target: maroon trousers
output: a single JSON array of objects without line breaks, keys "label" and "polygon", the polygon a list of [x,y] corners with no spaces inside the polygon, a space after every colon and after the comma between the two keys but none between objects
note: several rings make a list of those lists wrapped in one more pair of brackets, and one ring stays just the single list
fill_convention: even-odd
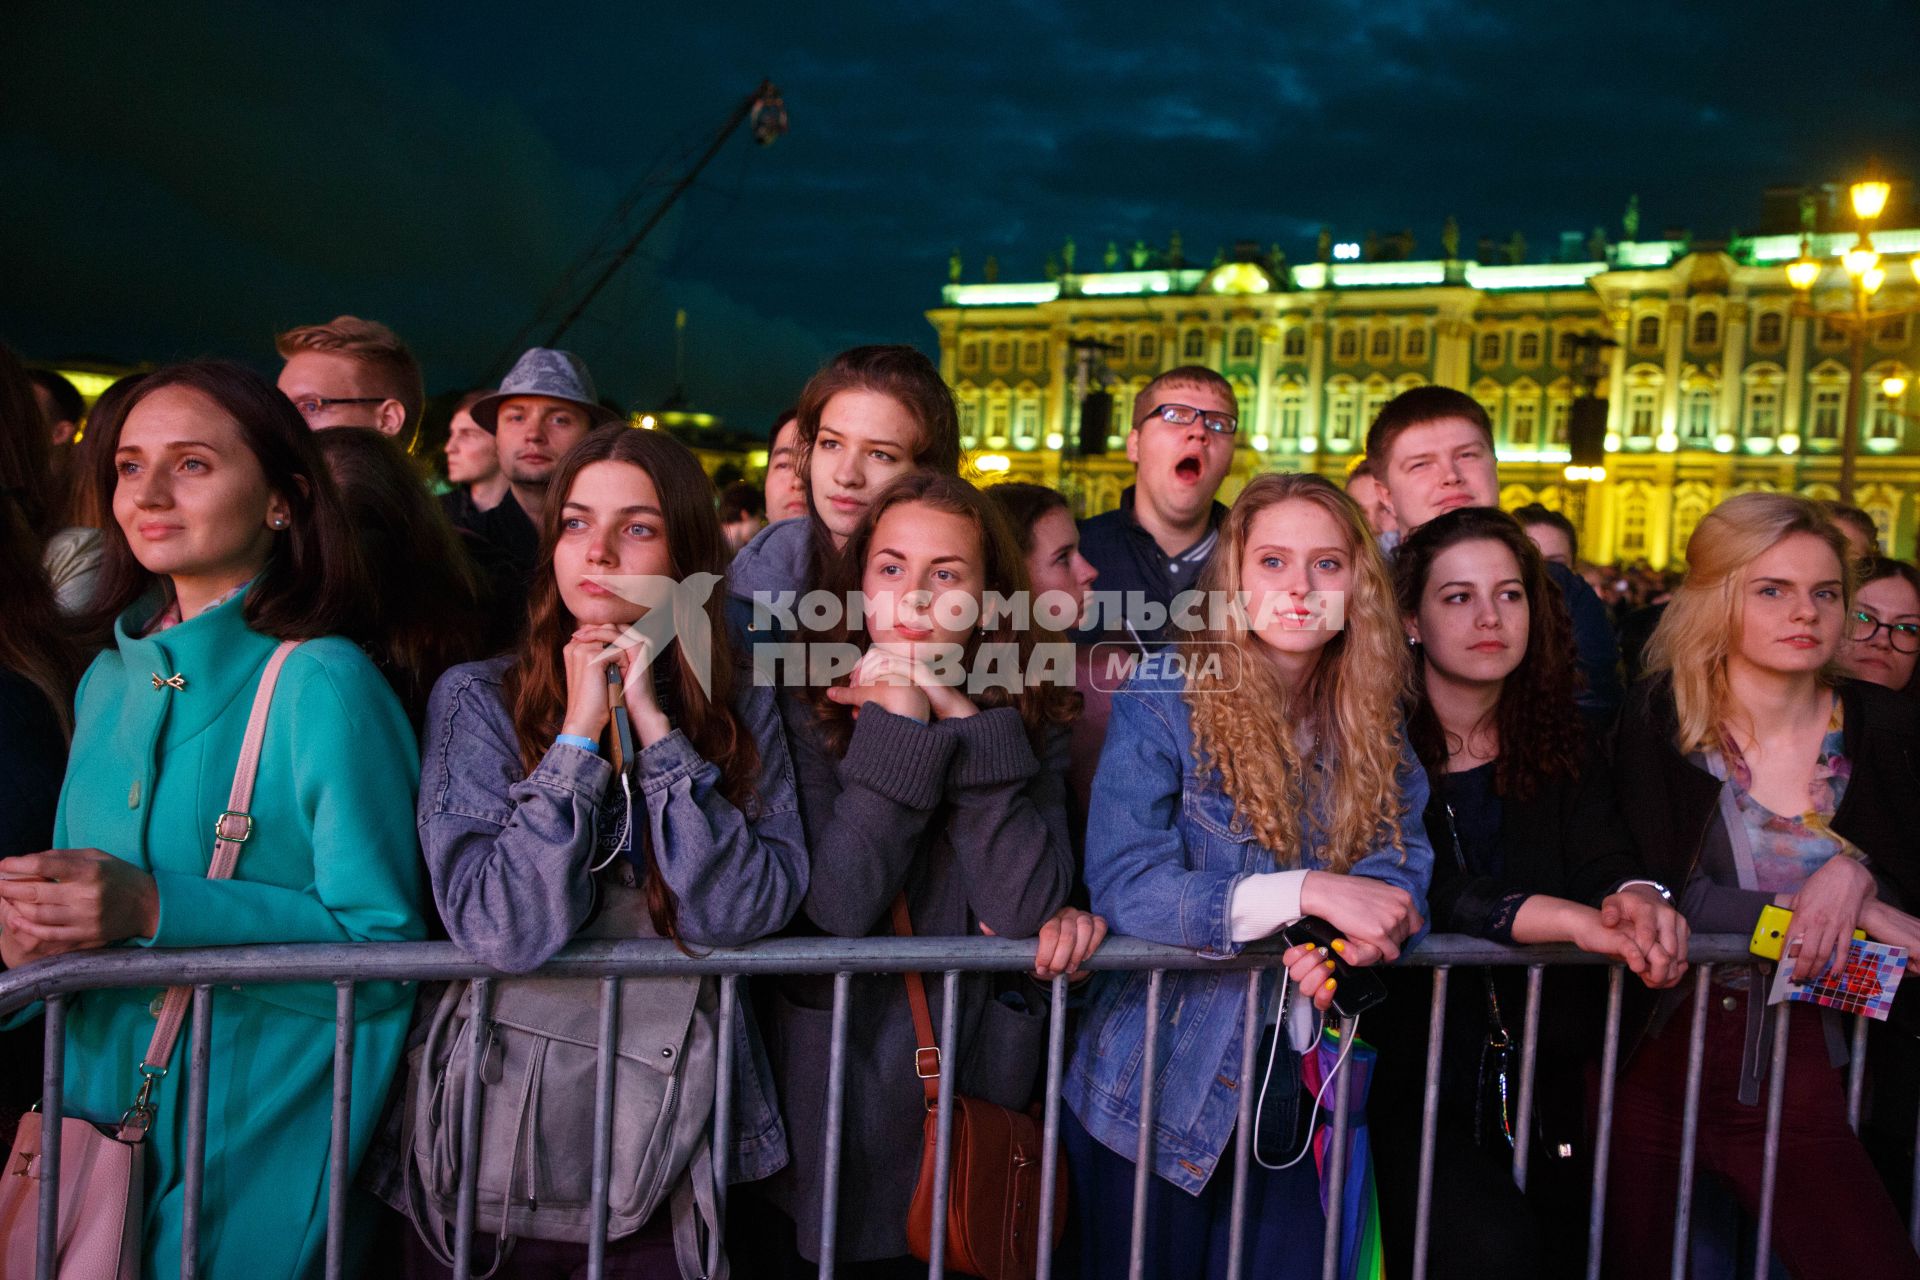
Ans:
[{"label": "maroon trousers", "polygon": [[[1903,1222],[1865,1150],[1846,1124],[1845,1071],[1831,1065],[1818,1009],[1795,1005],[1791,1016],[1771,1247],[1797,1280],[1873,1277],[1877,1280],[1920,1280],[1920,1260],[1909,1243]],[[1689,1000],[1656,1038],[1647,1039],[1619,1079],[1606,1207],[1605,1260],[1609,1277],[1666,1276],[1670,1262],[1693,1003]],[[1759,1106],[1744,1106],[1737,1099],[1746,1015],[1744,999],[1715,988],[1709,992],[1697,1170],[1721,1175],[1750,1217],[1759,1215],[1766,1116],[1766,1082]]]}]

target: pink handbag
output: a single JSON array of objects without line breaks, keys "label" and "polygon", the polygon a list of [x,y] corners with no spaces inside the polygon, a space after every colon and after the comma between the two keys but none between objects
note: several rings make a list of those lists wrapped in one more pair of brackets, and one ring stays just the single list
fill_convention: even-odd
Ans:
[{"label": "pink handbag", "polygon": [[[58,1280],[139,1280],[144,1229],[143,1143],[157,1110],[151,1092],[165,1074],[191,1000],[191,988],[179,985],[166,990],[154,1035],[138,1069],[141,1081],[136,1099],[117,1124],[102,1125],[71,1116],[61,1119],[59,1209],[54,1273]],[[24,1280],[36,1274],[43,1125],[37,1110],[22,1117],[4,1173],[0,1173],[0,1241],[4,1241],[4,1277]],[[217,820],[209,879],[230,879],[253,825],[249,810],[269,706],[283,663],[299,642],[282,642],[267,662],[253,702],[227,808]]]}]

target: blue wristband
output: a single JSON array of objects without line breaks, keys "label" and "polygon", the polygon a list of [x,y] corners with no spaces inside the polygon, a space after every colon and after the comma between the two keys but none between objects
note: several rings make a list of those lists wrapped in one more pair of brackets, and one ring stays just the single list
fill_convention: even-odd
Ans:
[{"label": "blue wristband", "polygon": [[598,754],[598,743],[593,739],[580,735],[561,733],[556,735],[556,745],[562,744],[572,746],[591,753]]}]

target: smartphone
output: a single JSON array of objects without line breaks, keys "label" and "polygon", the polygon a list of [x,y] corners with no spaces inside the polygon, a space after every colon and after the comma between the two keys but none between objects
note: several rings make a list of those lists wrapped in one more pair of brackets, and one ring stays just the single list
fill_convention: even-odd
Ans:
[{"label": "smartphone", "polygon": [[1306,916],[1283,928],[1280,935],[1289,946],[1314,945],[1325,947],[1334,964],[1335,990],[1331,1006],[1343,1016],[1351,1017],[1386,1000],[1386,990],[1380,977],[1367,968],[1358,968],[1348,964],[1332,946],[1336,939],[1344,940],[1329,922],[1319,917]]},{"label": "smartphone", "polygon": [[[1749,952],[1766,959],[1779,961],[1792,917],[1792,911],[1770,904],[1763,907],[1750,940]],[[1864,941],[1868,938],[1863,930],[1857,929],[1852,932],[1855,940]]]}]

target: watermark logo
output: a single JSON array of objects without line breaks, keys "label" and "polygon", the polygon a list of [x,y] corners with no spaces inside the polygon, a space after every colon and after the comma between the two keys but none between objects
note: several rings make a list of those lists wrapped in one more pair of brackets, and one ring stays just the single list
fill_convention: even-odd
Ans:
[{"label": "watermark logo", "polygon": [[628,678],[633,680],[648,669],[655,658],[677,639],[683,659],[703,692],[710,694],[714,645],[711,620],[706,608],[713,592],[725,580],[719,575],[702,571],[680,579],[659,575],[593,575],[587,579],[644,610],[638,619],[627,626],[621,643],[631,642],[640,651]]},{"label": "watermark logo", "polygon": [[1143,651],[1138,646],[1122,642],[1101,642],[1092,646],[1090,680],[1093,689],[1113,693],[1135,679],[1177,679],[1183,684],[1204,682],[1209,692],[1227,692],[1241,686],[1243,654],[1237,647],[1224,643],[1190,644]]}]

